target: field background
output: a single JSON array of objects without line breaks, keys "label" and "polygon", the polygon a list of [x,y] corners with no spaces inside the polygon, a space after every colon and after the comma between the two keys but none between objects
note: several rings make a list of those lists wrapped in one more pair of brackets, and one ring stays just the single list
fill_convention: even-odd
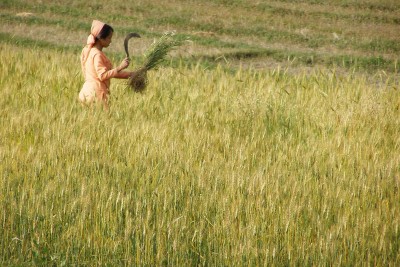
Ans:
[{"label": "field background", "polygon": [[[9,266],[53,265],[57,266],[86,265],[206,265],[221,266],[244,265],[361,265],[398,266],[400,262],[400,103],[398,62],[400,47],[400,4],[397,0],[328,1],[224,1],[99,1],[92,3],[81,1],[36,1],[0,0],[0,229],[0,265]],[[144,50],[166,30],[175,30],[179,38],[188,39],[159,69],[150,73],[150,84],[144,94],[130,92],[124,81],[113,80],[110,112],[104,112],[100,107],[84,108],[77,103],[77,95],[83,82],[78,57],[88,35],[92,19],[99,19],[112,25],[115,30],[113,42],[105,51],[116,65],[124,56],[122,42],[126,33],[134,31],[142,34],[142,39],[131,41],[132,69],[141,63]]]}]

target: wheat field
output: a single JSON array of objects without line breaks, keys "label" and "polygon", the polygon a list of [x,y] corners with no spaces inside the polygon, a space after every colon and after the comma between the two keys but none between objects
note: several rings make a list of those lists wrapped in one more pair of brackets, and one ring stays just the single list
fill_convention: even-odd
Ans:
[{"label": "wheat field", "polygon": [[0,263],[4,266],[54,265],[59,266],[127,265],[174,266],[198,265],[207,266],[355,265],[394,266],[400,264],[400,193],[400,116],[399,83],[395,76],[380,71],[373,76],[331,69],[291,74],[286,69],[262,70],[242,69],[228,70],[220,65],[211,70],[199,65],[188,67],[183,61],[175,68],[166,66],[150,73],[150,82],[145,93],[139,95],[129,90],[124,81],[113,81],[110,112],[105,112],[99,107],[86,108],[79,105],[77,95],[83,81],[79,69],[79,59],[76,53],[0,45],[1,66],[0,131]]},{"label": "wheat field", "polygon": [[[294,1],[210,0],[83,1],[23,0],[1,0],[0,9],[0,266],[400,266],[400,80],[398,63],[400,48],[400,4],[398,0],[298,0]],[[149,71],[149,83],[145,92],[135,94],[123,80],[112,80],[110,111],[104,111],[101,106],[83,107],[78,102],[78,93],[83,83],[79,58],[93,18],[112,24],[115,31],[112,44],[105,51],[115,66],[124,58],[123,41],[126,33],[137,32],[143,37],[131,41],[132,70],[143,63],[143,52],[166,31],[174,31],[180,40],[188,40],[157,69]]]}]

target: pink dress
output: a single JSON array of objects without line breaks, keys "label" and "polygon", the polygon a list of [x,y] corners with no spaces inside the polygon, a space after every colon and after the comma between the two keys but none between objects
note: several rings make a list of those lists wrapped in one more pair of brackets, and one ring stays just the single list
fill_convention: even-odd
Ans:
[{"label": "pink dress", "polygon": [[[119,76],[117,69],[113,69],[111,61],[108,59],[104,53],[95,47],[92,47],[89,52],[86,62],[82,66],[82,70],[85,78],[85,82],[79,94],[79,100],[84,103],[89,103],[93,102],[97,97],[97,100],[106,100],[110,93],[109,89],[110,85],[110,79],[114,78]],[[83,54],[87,48],[86,46],[81,53]]]}]

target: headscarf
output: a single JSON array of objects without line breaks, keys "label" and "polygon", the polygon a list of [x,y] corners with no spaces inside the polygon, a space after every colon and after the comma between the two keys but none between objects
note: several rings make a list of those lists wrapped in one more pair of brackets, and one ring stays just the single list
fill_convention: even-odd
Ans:
[{"label": "headscarf", "polygon": [[83,69],[88,56],[91,49],[94,45],[96,40],[97,35],[98,36],[105,24],[105,23],[102,22],[97,20],[93,20],[91,28],[91,32],[87,39],[87,44],[83,50],[82,52],[81,61]]}]

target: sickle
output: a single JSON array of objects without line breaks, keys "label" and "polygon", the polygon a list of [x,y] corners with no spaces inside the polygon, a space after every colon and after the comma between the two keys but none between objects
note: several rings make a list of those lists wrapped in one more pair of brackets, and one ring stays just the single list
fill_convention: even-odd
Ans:
[{"label": "sickle", "polygon": [[133,32],[128,34],[127,35],[125,38],[124,43],[124,47],[126,54],[127,57],[129,58],[128,44],[129,39],[131,39],[133,37],[139,38],[142,37],[138,34]]}]

